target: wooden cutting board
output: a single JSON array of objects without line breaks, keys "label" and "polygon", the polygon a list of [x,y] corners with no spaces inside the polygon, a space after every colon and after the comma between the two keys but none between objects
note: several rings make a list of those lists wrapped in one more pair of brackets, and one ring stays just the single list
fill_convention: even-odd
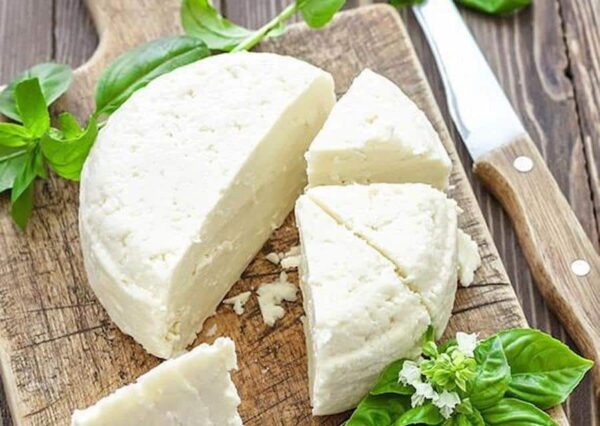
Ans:
[{"label": "wooden cutting board", "polygon": [[[9,217],[7,196],[0,200],[0,361],[2,378],[15,424],[60,425],[68,424],[72,410],[88,406],[120,386],[131,382],[160,362],[113,325],[87,284],[79,247],[77,223],[77,185],[53,177],[37,184],[35,212],[26,232],[17,231]],[[394,9],[386,6],[374,6],[343,13],[325,30],[311,31],[301,24],[291,27],[285,36],[264,44],[261,49],[296,56],[327,70],[335,76],[338,96],[345,92],[354,77],[366,66],[392,79],[424,110],[438,131],[454,163],[451,194],[462,208],[461,225],[478,243],[483,262],[472,287],[459,289],[453,316],[446,334],[451,335],[457,330],[473,331],[485,335],[504,328],[526,326],[524,315],[513,291],[449,135],[403,25]],[[246,425],[338,425],[346,416],[342,415],[320,418],[311,417],[308,396],[305,346],[300,318],[303,314],[300,301],[287,305],[287,315],[272,328],[264,325],[254,295],[246,306],[246,311],[240,318],[227,307],[221,306],[216,316],[207,321],[205,330],[217,325],[217,334],[211,338],[202,332],[196,342],[209,342],[222,335],[231,336],[237,345],[239,369],[233,376],[242,400],[240,411]],[[179,0],[87,0],[88,6],[101,36],[99,49],[89,62],[77,71],[74,85],[58,106],[56,110],[70,110],[83,119],[92,110],[94,85],[100,72],[113,57],[134,45],[162,35],[180,33],[178,14]],[[230,296],[276,279],[281,269],[264,259],[267,252],[285,251],[299,242],[291,215],[282,227],[274,233],[231,291]],[[567,425],[561,409],[554,411],[555,419]],[[297,283],[297,273],[290,272],[290,279]]]}]

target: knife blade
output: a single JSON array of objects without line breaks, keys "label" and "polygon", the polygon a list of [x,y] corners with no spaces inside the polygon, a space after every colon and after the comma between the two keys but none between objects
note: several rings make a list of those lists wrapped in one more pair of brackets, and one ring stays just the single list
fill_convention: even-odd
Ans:
[{"label": "knife blade", "polygon": [[452,1],[448,0],[428,0],[422,4],[413,6],[413,10],[430,46],[443,82],[450,114],[474,162],[474,173],[491,191],[501,203],[511,219],[536,283],[542,294],[585,356],[594,360],[593,376],[596,398],[600,402],[600,257],[521,122]]}]

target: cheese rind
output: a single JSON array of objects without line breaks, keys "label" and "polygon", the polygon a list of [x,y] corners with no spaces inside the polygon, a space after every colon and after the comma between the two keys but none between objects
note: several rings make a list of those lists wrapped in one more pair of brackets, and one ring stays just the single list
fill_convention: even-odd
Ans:
[{"label": "cheese rind", "polygon": [[240,401],[236,388],[230,377],[230,370],[237,368],[234,342],[228,338],[218,338],[213,345],[203,344],[176,358],[164,362],[140,377],[136,382],[121,388],[84,410],[75,410],[72,417],[72,426],[127,426],[131,425],[158,426],[193,426],[238,426],[243,424],[237,411]]},{"label": "cheese rind", "polygon": [[412,290],[419,294],[428,310],[438,338],[444,332],[452,310],[457,286],[457,252],[458,248],[456,203],[441,192],[428,185],[422,184],[373,184],[369,185],[326,186],[310,188],[307,192],[308,196],[343,225],[365,241],[393,263]]},{"label": "cheese rind", "polygon": [[355,407],[375,382],[381,370],[392,361],[399,358],[410,358],[418,355],[422,336],[430,323],[429,314],[420,301],[420,297],[411,291],[395,271],[394,265],[377,251],[339,224],[308,197],[303,195],[297,202],[295,210],[301,241],[302,253],[301,276],[300,280],[306,313],[305,328],[308,355],[310,396],[314,415],[325,415],[341,412]]},{"label": "cheese rind", "polygon": [[214,313],[219,303],[273,230],[282,223],[306,183],[304,153],[335,103],[332,77],[328,73],[294,58],[264,53],[237,53],[210,57],[161,76],[136,93],[111,116],[99,135],[82,171],[79,220],[82,250],[90,285],[114,322],[126,333],[131,335],[151,353],[162,358],[174,356],[190,344],[206,318]]},{"label": "cheese rind", "polygon": [[440,189],[447,188],[451,167],[451,162],[435,130],[423,112],[390,80],[367,69],[356,78],[347,92],[335,106],[325,124],[306,153],[310,186],[355,183],[368,183],[385,182],[389,183],[416,182],[428,183]]}]

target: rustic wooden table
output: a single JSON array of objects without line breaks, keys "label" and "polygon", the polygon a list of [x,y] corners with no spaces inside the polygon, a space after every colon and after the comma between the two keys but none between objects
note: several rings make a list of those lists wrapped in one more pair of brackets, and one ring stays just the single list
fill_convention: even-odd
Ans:
[{"label": "rustic wooden table", "polygon": [[[489,18],[465,11],[464,16],[492,67],[545,158],[587,232],[598,249],[600,241],[600,0],[534,0],[535,6],[513,17]],[[0,0],[0,84],[5,83],[22,70],[36,63],[52,60],[78,66],[91,56],[99,40],[81,0]],[[497,203],[476,181],[472,181],[488,223],[530,323],[569,343],[569,338],[553,314],[549,312],[533,282],[509,221]],[[285,6],[290,0],[220,0],[221,7],[232,20],[250,26],[256,26],[266,21]],[[578,388],[565,406],[572,425],[599,425],[598,414],[592,395],[591,383],[589,378]],[[440,105],[447,119],[443,90],[430,53],[418,26],[409,11],[401,11]],[[12,425],[3,393],[0,388],[0,418],[4,425]],[[346,7],[355,7],[372,2],[368,0],[349,0]],[[463,147],[459,145],[459,151],[468,169],[470,160]]]}]

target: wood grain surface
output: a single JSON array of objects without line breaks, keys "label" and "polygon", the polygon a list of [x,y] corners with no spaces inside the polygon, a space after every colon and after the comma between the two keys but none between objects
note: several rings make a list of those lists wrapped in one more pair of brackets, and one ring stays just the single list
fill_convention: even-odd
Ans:
[{"label": "wood grain surface", "polygon": [[[470,13],[466,17],[500,79],[529,128],[537,129],[540,145],[553,144],[559,148],[542,151],[563,190],[567,193],[588,234],[597,240],[589,176],[596,177],[592,182],[594,190],[598,189],[596,164],[585,156],[597,148],[597,127],[578,125],[583,103],[589,104],[585,113],[594,118],[593,90],[598,90],[598,71],[597,14],[589,17],[590,7],[585,0],[558,5],[558,1],[548,1],[516,17],[499,20],[485,19]],[[0,83],[6,82],[20,70],[35,63],[53,58],[77,66],[93,53],[97,38],[83,7],[78,0],[0,0]],[[567,336],[547,309],[534,288],[508,222],[495,202],[476,184],[475,189],[528,316],[534,325],[547,330],[564,340]],[[86,308],[92,311],[101,327],[91,332],[96,340],[109,339],[123,340],[122,336],[107,324],[103,326],[104,312],[98,309],[88,291],[77,285],[71,287],[77,306],[61,305],[50,295],[35,294],[30,301],[42,307],[45,325],[55,326],[64,311],[77,310],[76,315],[87,314]],[[283,1],[254,0],[252,10],[242,11],[245,3],[239,0],[222,1],[226,13],[237,18],[240,23],[257,26],[283,6]],[[576,393],[567,406],[573,425],[592,424],[595,414],[588,380]],[[440,83],[421,35],[410,15],[405,15],[409,31],[438,99],[444,101]],[[61,208],[75,201],[73,196],[65,196],[53,181],[40,187],[39,209],[50,208],[55,219],[64,213]],[[125,371],[117,377],[90,377],[91,386],[98,392],[105,392],[121,383],[129,381],[150,365],[147,361],[133,357],[134,371]],[[76,230],[70,220],[60,244],[45,249],[41,256],[54,260],[53,248],[65,250],[63,272],[68,274],[73,254],[67,249],[76,247]],[[0,292],[3,299],[10,286],[24,279],[25,270],[7,266],[3,252],[0,256]],[[29,418],[32,424],[43,424],[49,413],[60,411],[65,405],[64,396],[53,394],[57,398],[47,400],[52,406],[38,406]],[[28,247],[21,246],[12,248],[10,261],[33,262]],[[558,59],[569,53],[569,61],[558,62],[559,86],[551,84],[556,76],[555,62],[544,57],[556,50]],[[44,384],[32,382],[25,389],[28,395],[52,395],[51,389],[37,389]],[[248,318],[251,324],[259,320],[257,306],[249,306]],[[294,329],[293,320],[297,313],[296,307],[280,326]],[[6,239],[6,229],[13,233],[7,222],[2,222],[0,243]],[[82,337],[72,334],[54,342],[61,344]],[[40,330],[30,338],[40,342],[48,330]],[[42,239],[49,236],[48,229],[31,231]],[[577,55],[567,49],[565,42],[581,47]],[[10,424],[5,404],[1,412],[5,424]],[[258,282],[265,282],[250,269],[247,275]],[[563,129],[559,138],[553,138],[556,130],[553,124]],[[266,361],[278,354],[266,354],[258,359]],[[40,275],[50,275],[50,271],[39,268]],[[339,43],[350,43],[354,33]],[[57,377],[63,372],[58,367],[53,373]],[[55,357],[61,357],[60,351],[50,352]],[[355,0],[350,6],[368,2]],[[25,313],[23,320],[37,313]],[[575,17],[584,24],[567,20]],[[467,160],[463,150],[459,149],[462,159]],[[550,52],[542,47],[555,46]],[[381,24],[373,21],[373,29]],[[243,317],[238,327],[246,322]],[[578,74],[572,70],[579,66]],[[578,96],[573,96],[574,86]]]}]

